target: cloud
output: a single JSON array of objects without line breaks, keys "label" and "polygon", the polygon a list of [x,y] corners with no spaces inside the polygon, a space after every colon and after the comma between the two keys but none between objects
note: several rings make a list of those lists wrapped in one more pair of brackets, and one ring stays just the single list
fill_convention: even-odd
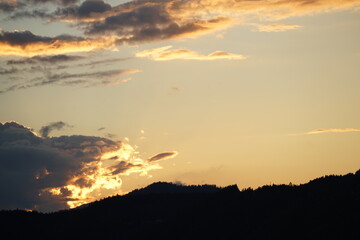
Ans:
[{"label": "cloud", "polygon": [[[270,21],[284,19],[296,16],[300,16],[323,13],[339,10],[350,9],[360,5],[359,0],[319,0],[315,1],[301,0],[286,0],[270,1],[266,0],[250,1],[218,0],[157,0],[155,1],[145,0],[139,1],[132,1],[112,7],[112,8],[92,16],[91,22],[85,24],[86,33],[91,35],[110,34],[119,37],[118,43],[137,43],[162,40],[183,37],[192,37],[224,28],[226,28],[239,22]],[[286,30],[285,24],[282,27],[273,25],[271,30]],[[268,31],[271,26],[267,26]],[[75,19],[72,15],[71,19]],[[287,29],[289,30],[290,24]]]},{"label": "cloud", "polygon": [[44,80],[40,82],[40,85],[46,85],[68,79],[79,78],[77,79],[86,78],[94,78],[99,80],[100,79],[105,79],[105,80],[102,81],[108,81],[106,79],[115,77],[118,77],[122,75],[128,74],[132,74],[140,72],[140,70],[136,69],[122,69],[118,70],[113,70],[101,71],[85,73],[69,73],[63,72],[65,73],[51,75],[49,76]]},{"label": "cloud", "polygon": [[54,37],[47,37],[35,35],[29,31],[2,31],[0,34],[0,55],[13,55],[26,56],[43,55],[41,54],[50,55],[54,55],[75,52],[86,52],[100,49],[109,48],[113,48],[114,46],[115,39],[110,37],[108,38],[86,39],[81,37],[77,37],[68,35],[61,35]]},{"label": "cloud", "polygon": [[29,128],[15,122],[0,123],[0,190],[1,194],[0,203],[0,209],[34,209],[42,211],[52,211],[77,206],[114,194],[121,192],[122,181],[121,176],[136,173],[143,175],[147,175],[149,171],[162,168],[159,164],[139,158],[136,149],[126,142],[116,141],[101,137],[77,135],[45,138],[38,135]]},{"label": "cloud", "polygon": [[213,14],[231,15],[235,17],[249,17],[253,18],[256,17],[262,20],[278,20],[296,16],[310,15],[353,8],[360,5],[359,0],[279,0],[271,1],[267,0],[247,1],[221,0],[177,0],[172,5],[172,11],[177,11],[181,12],[183,16],[197,16],[207,12]]},{"label": "cloud", "polygon": [[86,34],[93,35],[99,35],[108,34],[118,36],[117,44],[133,44],[147,42],[158,41],[182,37],[195,37],[199,35],[211,32],[217,29],[225,28],[230,25],[231,19],[224,17],[217,17],[206,20],[201,20],[181,22],[177,22],[160,9],[155,8],[143,7],[147,9],[138,9],[138,11],[133,13],[122,13],[118,15],[109,17],[100,22],[90,23],[87,28]]},{"label": "cloud", "polygon": [[108,4],[103,1],[99,0],[89,0],[82,2],[81,6],[75,6],[75,5],[65,8],[59,8],[54,14],[56,19],[64,20],[70,22],[78,20],[79,21],[86,21],[84,22],[92,21],[103,18],[104,13],[111,10],[112,9],[111,5]]},{"label": "cloud", "polygon": [[[117,62],[126,61],[132,58],[113,58],[95,61],[91,61],[78,63],[75,64],[71,62],[87,59],[85,60],[89,60],[88,57],[73,55],[67,55],[61,54],[59,55],[53,55],[45,56],[43,55],[31,57],[24,57],[26,58],[7,60],[6,64],[11,66],[11,68],[0,68],[0,74],[9,75],[19,73],[38,73],[47,75],[43,78],[45,79],[49,77],[47,76],[58,75],[61,73],[51,73],[54,72],[58,72],[58,71],[70,68],[87,67],[98,67],[103,64],[109,65]],[[13,66],[25,66],[28,65],[31,67],[27,67],[19,68]],[[19,74],[14,78],[20,78]]]},{"label": "cloud", "polygon": [[43,138],[47,138],[49,135],[51,131],[56,130],[60,130],[66,127],[72,127],[72,126],[64,122],[60,121],[56,122],[54,122],[49,124],[42,127],[41,128],[39,132]]},{"label": "cloud", "polygon": [[55,4],[64,5],[74,4],[80,0],[8,0],[6,1],[11,1],[20,3],[25,4],[25,3],[30,4],[38,4],[51,3]]},{"label": "cloud", "polygon": [[[360,6],[359,0],[277,0],[271,1],[267,0],[247,1],[223,0],[145,0],[129,1],[116,6],[112,6],[101,0],[87,0],[78,5],[63,6],[51,13],[37,9],[30,11],[19,12],[12,17],[39,17],[44,18],[48,21],[62,21],[69,22],[89,36],[107,36],[113,40],[104,45],[136,44],[140,43],[187,37],[191,38],[232,26],[239,23],[255,24],[259,22],[281,20],[292,17],[324,13],[341,10],[348,10]],[[259,31],[282,31],[294,29],[299,25],[274,24],[258,24]],[[108,48],[109,46],[100,47],[97,43],[95,48]],[[65,3],[74,3],[74,1],[59,1]]]},{"label": "cloud", "polygon": [[306,134],[313,134],[330,133],[338,133],[355,132],[360,132],[360,129],[352,128],[335,128],[333,129],[318,129],[307,132]]},{"label": "cloud", "polygon": [[56,74],[52,74],[50,73],[43,77],[38,77],[25,81],[27,82],[15,84],[2,90],[0,90],[0,94],[21,89],[26,89],[36,87],[56,84],[66,86],[81,85],[85,87],[90,87],[102,85],[116,85],[129,80],[130,79],[119,79],[109,80],[114,78],[118,78],[123,75],[133,74],[141,71],[137,69],[121,69],[119,70],[110,70],[93,72],[81,73],[69,73],[65,72]]},{"label": "cloud", "polygon": [[82,63],[74,65],[73,66],[77,67],[92,66],[102,64],[108,64],[118,62],[125,61],[131,59],[130,57],[126,58],[114,58],[102,60],[96,61],[91,61],[86,63]]},{"label": "cloud", "polygon": [[7,12],[11,12],[15,10],[17,6],[17,2],[15,1],[8,0],[4,0],[0,2],[0,11],[7,13]]},{"label": "cloud", "polygon": [[41,56],[36,56],[28,58],[24,58],[20,60],[9,60],[7,61],[7,65],[13,65],[32,64],[55,64],[67,62],[75,61],[83,59],[85,57],[80,56],[70,55],[61,54],[59,55]]},{"label": "cloud", "polygon": [[175,151],[172,152],[168,152],[160,153],[148,159],[150,160],[147,161],[151,162],[164,160],[168,159],[173,158],[179,154]]},{"label": "cloud", "polygon": [[203,55],[193,51],[186,49],[171,49],[170,51],[171,46],[167,46],[159,48],[151,49],[138,52],[136,55],[138,57],[147,57],[153,60],[160,61],[174,60],[178,59],[195,60],[218,60],[222,59],[233,60],[241,60],[247,58],[244,56],[239,54],[235,54],[222,51],[216,51],[207,55]]},{"label": "cloud", "polygon": [[34,10],[27,10],[17,11],[7,18],[5,20],[9,21],[10,20],[16,20],[26,18],[40,18],[45,19],[49,21],[52,19],[53,19],[53,14],[49,13],[48,12],[48,11],[40,9],[41,10],[36,9]]},{"label": "cloud", "polygon": [[36,4],[51,3],[66,5],[73,4],[79,1],[80,0],[27,0],[28,2]]},{"label": "cloud", "polygon": [[23,9],[28,9],[40,7],[47,3],[50,3],[63,6],[72,5],[79,1],[77,0],[1,0],[0,5],[0,11],[9,14],[13,14],[7,20],[11,19],[26,18],[38,18],[53,19],[53,14],[47,13],[47,11],[43,9],[25,10]]},{"label": "cloud", "polygon": [[290,30],[294,30],[303,27],[299,25],[285,24],[268,24],[266,25],[256,24],[257,28],[258,28],[257,31],[262,32],[282,32]]},{"label": "cloud", "polygon": [[164,46],[164,47],[149,49],[138,52],[136,54],[137,57],[147,57],[160,54],[161,53],[173,47],[171,46]]},{"label": "cloud", "polygon": [[19,69],[13,67],[9,69],[6,69],[0,68],[0,74],[2,75],[13,74],[19,72]]}]

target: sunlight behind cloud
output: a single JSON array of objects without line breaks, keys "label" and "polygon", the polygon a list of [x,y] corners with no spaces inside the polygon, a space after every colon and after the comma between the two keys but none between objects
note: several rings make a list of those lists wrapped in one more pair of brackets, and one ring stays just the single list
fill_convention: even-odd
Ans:
[{"label": "sunlight behind cloud", "polygon": [[[0,124],[0,174],[2,181],[0,188],[6,192],[9,187],[12,192],[3,197],[0,203],[0,207],[10,208],[14,201],[19,201],[18,207],[46,211],[50,211],[75,207],[109,196],[122,193],[122,176],[137,174],[141,176],[149,176],[148,171],[162,168],[159,164],[159,160],[164,160],[174,157],[175,153],[169,152],[159,153],[154,156],[160,156],[156,161],[146,158],[141,158],[136,146],[130,145],[127,139],[123,141],[116,141],[106,138],[93,136],[75,135],[55,137],[50,137],[51,129],[43,136],[36,135],[32,130],[16,122],[8,122]],[[16,183],[9,186],[5,183],[12,179],[17,179]],[[40,128],[55,127],[54,123]],[[30,169],[28,166],[29,162],[33,164]],[[3,166],[11,162],[8,168]],[[65,122],[59,121],[57,123],[64,123]]]},{"label": "sunlight behind cloud", "polygon": [[67,194],[67,203],[71,209],[72,208],[97,200],[97,199],[106,197],[110,194],[117,194],[121,193],[122,180],[120,176],[137,173],[141,176],[146,176],[150,170],[161,169],[161,166],[142,159],[138,157],[138,152],[130,144],[122,142],[118,147],[118,150],[106,152],[101,156],[99,161],[95,161],[84,164],[83,168],[81,169],[82,175],[75,176],[70,180],[66,186],[54,188],[45,189],[42,191],[55,195],[53,196]]}]

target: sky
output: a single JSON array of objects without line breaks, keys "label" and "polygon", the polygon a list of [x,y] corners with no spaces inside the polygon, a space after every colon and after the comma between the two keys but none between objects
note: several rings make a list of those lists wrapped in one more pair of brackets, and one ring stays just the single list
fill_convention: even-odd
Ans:
[{"label": "sky", "polygon": [[238,185],[240,189],[271,184],[305,183],[314,178],[329,174],[345,174],[360,169],[360,0],[139,0],[135,1],[69,0],[0,0],[0,189],[2,196],[0,209],[22,208],[49,211],[73,207],[115,194],[122,194],[158,181],[194,184]]}]

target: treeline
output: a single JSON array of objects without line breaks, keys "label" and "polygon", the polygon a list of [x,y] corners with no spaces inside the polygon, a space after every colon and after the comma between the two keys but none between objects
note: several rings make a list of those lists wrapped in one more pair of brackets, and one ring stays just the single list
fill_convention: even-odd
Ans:
[{"label": "treeline", "polygon": [[220,188],[213,185],[187,186],[161,182],[152,184],[145,188],[136,190],[124,196],[116,196],[97,201],[81,208],[47,214],[22,211],[0,211],[2,239],[180,239],[314,239],[360,239],[359,223],[360,211],[360,170],[353,174],[349,174],[342,176],[331,175],[315,179],[306,184],[300,185],[269,185],[254,189],[249,188],[239,191],[236,185]]}]

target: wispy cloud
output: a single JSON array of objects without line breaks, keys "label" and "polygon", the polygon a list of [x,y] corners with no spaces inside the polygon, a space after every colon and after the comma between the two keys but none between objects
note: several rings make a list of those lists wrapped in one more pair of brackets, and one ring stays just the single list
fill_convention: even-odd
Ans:
[{"label": "wispy cloud", "polygon": [[148,159],[150,160],[147,161],[151,162],[164,160],[168,159],[173,158],[179,154],[175,151],[172,152],[168,152],[160,153]]},{"label": "wispy cloud", "polygon": [[46,3],[53,3],[53,4],[66,6],[67,5],[74,4],[80,0],[1,0],[0,5],[0,11],[7,13],[9,13],[13,12],[17,10],[21,10],[27,7],[30,7],[34,5],[38,5]]},{"label": "wispy cloud", "polygon": [[338,133],[355,132],[360,132],[360,129],[352,128],[334,128],[332,129],[316,129],[308,132],[305,134],[313,134],[330,133]]},{"label": "wispy cloud", "polygon": [[129,80],[129,78],[121,79],[113,79],[118,78],[124,75],[133,74],[141,71],[137,69],[121,69],[119,70],[113,70],[101,71],[82,73],[69,73],[65,72],[57,74],[47,74],[43,77],[39,77],[31,79],[27,81],[15,84],[2,90],[0,90],[0,94],[21,89],[26,89],[30,88],[56,84],[66,86],[70,86],[79,85],[85,87],[92,87],[102,85],[116,85]]},{"label": "wispy cloud", "polygon": [[257,26],[257,31],[262,32],[284,32],[286,31],[298,29],[302,27],[303,26],[298,25],[288,24],[268,24],[264,25],[260,24],[255,24],[256,28]]},{"label": "wispy cloud", "polygon": [[55,64],[74,61],[80,60],[84,58],[83,56],[79,56],[71,55],[59,54],[61,55],[36,56],[28,58],[24,58],[19,60],[9,60],[7,61],[7,65],[14,65],[33,64]]},{"label": "wispy cloud", "polygon": [[0,68],[0,74],[3,75],[7,75],[17,73],[19,72],[19,69],[17,68],[11,67],[13,68],[8,69]]},{"label": "wispy cloud", "polygon": [[49,136],[50,133],[54,130],[61,130],[65,128],[66,127],[72,127],[72,126],[62,121],[57,121],[59,122],[54,122],[49,124],[42,127],[41,128],[39,132],[40,132],[41,136],[45,138]]},{"label": "wispy cloud", "polygon": [[235,54],[222,51],[216,51],[211,53],[207,55],[200,54],[194,51],[186,49],[169,49],[173,46],[167,46],[158,48],[141,51],[135,54],[138,57],[147,57],[153,60],[160,61],[164,61],[180,59],[193,60],[219,60],[223,59],[230,60],[242,60],[246,58],[245,56],[239,54]]}]

